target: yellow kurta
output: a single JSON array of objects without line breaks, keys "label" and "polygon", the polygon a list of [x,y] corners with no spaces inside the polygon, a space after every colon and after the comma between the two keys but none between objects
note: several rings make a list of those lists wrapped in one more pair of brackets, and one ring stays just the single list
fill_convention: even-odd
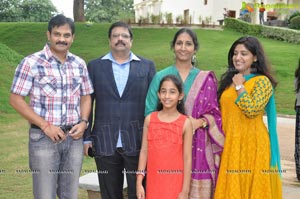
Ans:
[{"label": "yellow kurta", "polygon": [[279,174],[270,170],[270,141],[268,131],[263,121],[263,116],[265,108],[272,94],[272,85],[268,78],[264,76],[256,76],[244,83],[246,91],[239,96],[233,87],[226,89],[221,96],[220,102],[222,117],[223,129],[225,133],[225,143],[223,152],[221,158],[221,165],[214,199],[282,199],[281,180]]}]

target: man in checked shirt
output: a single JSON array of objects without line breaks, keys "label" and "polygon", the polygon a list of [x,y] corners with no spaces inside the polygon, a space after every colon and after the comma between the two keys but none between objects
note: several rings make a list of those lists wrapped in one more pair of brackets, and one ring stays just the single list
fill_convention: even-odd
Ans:
[{"label": "man in checked shirt", "polygon": [[[68,51],[73,41],[75,29],[73,20],[62,15],[56,15],[49,21],[47,34],[48,42],[42,50],[24,58],[16,69],[11,89],[10,104],[30,123],[29,138],[29,160],[33,178],[33,194],[35,199],[55,199],[56,195],[61,199],[76,199],[78,190],[78,181],[82,164],[83,156],[83,142],[82,137],[84,132],[88,125],[88,119],[91,108],[91,101],[90,94],[93,93],[93,89],[84,60]],[[30,101],[29,105],[25,100],[25,96],[30,96]]]}]

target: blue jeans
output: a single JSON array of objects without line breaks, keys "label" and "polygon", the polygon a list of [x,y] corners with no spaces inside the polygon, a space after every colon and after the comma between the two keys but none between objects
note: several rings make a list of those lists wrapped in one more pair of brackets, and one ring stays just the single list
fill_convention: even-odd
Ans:
[{"label": "blue jeans", "polygon": [[261,12],[259,14],[259,20],[260,24],[262,24],[263,26],[264,22],[264,14],[265,13]]},{"label": "blue jeans", "polygon": [[78,199],[78,190],[79,178],[82,165],[83,155],[83,139],[73,140],[72,136],[68,136],[66,140],[59,144],[52,143],[54,142],[40,130],[31,128],[29,131],[29,157],[30,169],[32,170],[33,184],[33,193],[35,199],[56,199],[56,194],[61,199]]}]

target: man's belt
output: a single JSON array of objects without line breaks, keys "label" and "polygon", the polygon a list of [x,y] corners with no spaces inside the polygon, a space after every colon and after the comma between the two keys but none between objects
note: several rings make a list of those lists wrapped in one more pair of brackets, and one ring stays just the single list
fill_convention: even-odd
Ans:
[{"label": "man's belt", "polygon": [[[68,133],[68,131],[70,131],[74,125],[65,125],[63,126],[59,126],[64,133]],[[31,124],[31,128],[37,129],[41,130],[41,128],[34,124]]]}]

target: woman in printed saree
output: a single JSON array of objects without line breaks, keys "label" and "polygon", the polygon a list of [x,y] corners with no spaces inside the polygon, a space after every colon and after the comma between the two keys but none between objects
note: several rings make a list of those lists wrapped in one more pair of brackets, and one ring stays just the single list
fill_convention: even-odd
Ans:
[{"label": "woman in printed saree", "polygon": [[[274,90],[276,82],[272,75],[262,47],[259,41],[253,37],[242,37],[233,43],[228,54],[228,70],[222,76],[218,91],[218,95],[221,111],[223,128],[226,138],[223,152],[221,158],[221,165],[215,195],[215,199],[282,199],[280,155],[276,127],[276,109],[274,97]],[[268,126],[264,125],[263,116],[266,112]]]},{"label": "woman in printed saree", "polygon": [[194,130],[192,156],[192,177],[189,198],[199,198],[212,199],[214,192],[219,168],[220,158],[223,149],[224,137],[224,133],[222,132],[221,115],[218,107],[217,94],[217,81],[213,72],[209,71],[203,71],[195,67],[195,55],[199,47],[199,45],[196,33],[190,29],[186,28],[183,28],[177,31],[171,43],[171,48],[174,52],[175,56],[175,64],[168,67],[156,73],[151,83],[147,94],[145,116],[156,110],[158,99],[157,94],[160,82],[163,77],[170,74],[176,75],[178,77],[182,80],[185,94],[185,113],[191,118]]}]

